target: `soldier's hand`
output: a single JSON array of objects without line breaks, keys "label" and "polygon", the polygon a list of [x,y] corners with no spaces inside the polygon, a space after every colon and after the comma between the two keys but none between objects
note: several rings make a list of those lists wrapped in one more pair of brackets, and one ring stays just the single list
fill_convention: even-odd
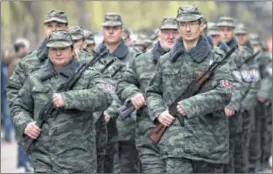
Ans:
[{"label": "soldier's hand", "polygon": [[142,93],[139,93],[137,94],[131,98],[131,101],[135,108],[137,110],[142,107],[145,103],[145,99]]},{"label": "soldier's hand", "polygon": [[40,128],[36,125],[36,121],[32,121],[34,122],[29,123],[26,127],[24,131],[24,134],[28,136],[33,139],[35,139],[39,136],[40,132]]},{"label": "soldier's hand", "polygon": [[165,126],[169,127],[175,120],[175,117],[171,116],[173,115],[170,115],[168,110],[165,111],[159,115],[157,119],[158,119],[159,122]]},{"label": "soldier's hand", "polygon": [[229,117],[230,116],[232,116],[236,113],[231,109],[226,107],[224,110],[225,111],[225,115]]},{"label": "soldier's hand", "polygon": [[111,118],[109,114],[105,111],[104,112],[104,118],[106,122],[109,122],[110,118]]},{"label": "soldier's hand", "polygon": [[56,107],[59,108],[64,107],[65,104],[64,101],[63,97],[59,94],[56,93],[52,95],[54,96],[51,98],[53,98],[53,102]]},{"label": "soldier's hand", "polygon": [[265,103],[266,100],[264,98],[260,97],[258,97],[258,101],[262,103]]},{"label": "soldier's hand", "polygon": [[178,104],[176,108],[180,115],[181,114],[183,116],[185,116],[186,115],[183,108],[181,108],[183,107]]}]

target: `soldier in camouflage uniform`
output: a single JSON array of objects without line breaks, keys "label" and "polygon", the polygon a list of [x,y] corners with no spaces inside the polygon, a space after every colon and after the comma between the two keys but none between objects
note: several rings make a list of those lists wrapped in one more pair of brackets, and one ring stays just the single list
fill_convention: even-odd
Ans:
[{"label": "soldier in camouflage uniform", "polygon": [[[135,121],[132,117],[124,121],[119,118],[117,118],[118,114],[118,109],[121,105],[121,103],[117,96],[113,94],[114,99],[111,106],[104,112],[104,117],[107,122],[108,135],[108,139],[105,159],[104,170],[105,173],[110,173],[114,172],[114,156],[115,158],[115,172],[118,172],[119,169],[121,173],[131,172],[135,173],[139,172],[139,161],[137,152],[134,141],[135,137]],[[95,51],[101,55],[101,59],[95,66],[99,69],[103,66],[110,66],[104,73],[104,77],[109,77],[113,86],[116,86],[117,80],[121,78],[124,70],[128,63],[136,57],[137,53],[131,48],[126,46],[122,38],[123,24],[120,14],[109,13],[104,16],[103,33],[104,39],[102,43],[98,45]],[[110,61],[114,61],[115,62],[109,65]]]},{"label": "soldier in camouflage uniform", "polygon": [[225,52],[228,50],[228,46],[222,41],[221,42],[220,30],[216,23],[208,23],[211,25],[208,25],[208,30],[207,35],[210,40],[211,38],[211,45],[213,49],[218,48],[219,48]]},{"label": "soldier in camouflage uniform", "polygon": [[[62,91],[61,85],[67,81],[80,67],[81,63],[75,59],[73,47],[73,41],[71,35],[66,31],[54,31],[47,40],[48,54],[49,58],[43,66],[38,70],[29,75],[14,101],[12,117],[17,133],[22,138],[26,136],[36,140],[31,147],[30,154],[35,173],[42,173],[54,172],[61,173],[82,173],[96,173],[96,152],[93,147],[95,146],[95,129],[92,114],[95,111],[103,110],[109,106],[111,102],[111,95],[104,89],[105,83],[102,78],[101,74],[97,72],[94,68],[88,68],[82,75],[74,87],[69,91]],[[55,107],[59,109],[56,115],[52,116],[39,128],[35,123],[39,118],[39,113],[50,100],[53,101]]]},{"label": "soldier in camouflage uniform", "polygon": [[270,80],[272,76],[272,71],[272,61],[270,57],[264,52],[262,48],[262,43],[257,35],[251,38],[250,42],[253,47],[255,53],[260,52],[256,58],[259,64],[259,68],[261,73],[261,82],[259,90],[257,94],[257,104],[255,108],[255,118],[254,127],[251,138],[250,142],[249,153],[249,172],[257,172],[261,168],[266,168],[264,165],[268,163],[269,156],[269,152],[267,158],[263,163],[261,167],[260,161],[262,153],[262,145],[268,144],[270,148],[270,141],[266,141],[271,134],[263,138],[263,133],[267,129],[266,121],[268,116],[267,112],[271,112],[267,109],[271,109],[270,104],[271,102],[272,84]]},{"label": "soldier in camouflage uniform", "polygon": [[128,28],[124,27],[123,32],[123,39],[125,42],[126,46],[130,47],[132,42],[131,36],[131,32]]},{"label": "soldier in camouflage uniform", "polygon": [[219,173],[223,172],[223,165],[228,162],[228,141],[229,135],[227,123],[227,119],[224,115],[223,110],[226,104],[230,101],[231,93],[230,87],[232,82],[232,78],[228,64],[226,64],[216,69],[211,79],[200,89],[199,93],[191,97],[178,102],[177,107],[177,111],[185,118],[183,127],[168,111],[167,108],[192,81],[197,78],[198,74],[206,70],[211,62],[222,60],[222,55],[214,54],[211,49],[205,37],[201,35],[201,20],[202,16],[196,6],[190,5],[180,6],[178,12],[177,19],[179,23],[179,32],[182,36],[177,41],[169,53],[167,53],[160,58],[157,65],[157,69],[146,92],[147,97],[146,101],[151,119],[155,123],[159,122],[168,128],[158,143],[160,154],[165,163],[165,169],[167,173],[195,173],[199,172],[206,173],[210,173],[214,172]]},{"label": "soldier in camouflage uniform", "polygon": [[19,91],[23,85],[24,82],[28,74],[40,68],[44,63],[47,58],[48,52],[48,48],[46,47],[47,39],[52,32],[56,30],[68,30],[68,22],[67,17],[65,13],[61,11],[51,10],[46,16],[44,23],[44,28],[46,37],[43,41],[38,49],[32,52],[20,60],[16,66],[15,70],[10,77],[8,81],[7,90],[8,99],[9,105],[12,110],[12,104]]},{"label": "soldier in camouflage uniform", "polygon": [[95,52],[94,51],[96,45],[93,34],[91,31],[84,30],[85,43],[84,44],[84,50],[92,54],[92,56]]},{"label": "soldier in camouflage uniform", "polygon": [[162,173],[166,172],[164,162],[160,157],[160,153],[159,148],[155,145],[151,144],[148,137],[149,133],[154,126],[149,117],[146,106],[142,107],[145,102],[144,96],[145,90],[149,85],[150,81],[151,80],[156,69],[156,65],[160,57],[169,51],[173,45],[178,35],[177,28],[178,28],[176,18],[165,18],[160,25],[159,40],[152,49],[134,59],[124,74],[123,79],[119,81],[117,88],[117,93],[121,100],[125,103],[130,100],[134,105],[137,110],[136,137],[136,142],[139,155],[141,161],[142,171],[140,172],[147,173]]}]

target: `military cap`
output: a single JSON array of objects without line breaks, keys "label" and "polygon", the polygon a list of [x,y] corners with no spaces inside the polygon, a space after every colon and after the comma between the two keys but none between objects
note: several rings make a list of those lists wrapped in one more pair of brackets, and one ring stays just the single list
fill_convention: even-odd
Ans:
[{"label": "military cap", "polygon": [[48,47],[59,48],[68,47],[72,45],[73,45],[73,40],[71,35],[68,31],[62,30],[58,30],[54,32],[49,36],[48,41],[46,46]]},{"label": "military cap", "polygon": [[262,45],[261,41],[258,34],[256,33],[251,33],[250,35],[249,33],[250,39],[250,44],[253,45]]},{"label": "military cap", "polygon": [[220,34],[220,30],[218,26],[217,27],[216,23],[210,22],[208,24],[208,35],[219,35]]},{"label": "military cap", "polygon": [[50,10],[52,11],[48,12],[45,18],[44,23],[47,23],[55,21],[56,22],[61,23],[68,24],[68,20],[66,15],[65,12],[56,10]]},{"label": "military cap", "polygon": [[217,24],[218,27],[229,27],[234,28],[235,27],[233,18],[229,17],[221,17],[219,20],[219,22]]},{"label": "military cap", "polygon": [[126,27],[123,28],[124,36],[126,38],[130,37],[131,33],[131,31]]},{"label": "military cap", "polygon": [[196,5],[182,5],[184,6],[180,6],[177,11],[177,16],[176,18],[178,22],[189,22],[198,20],[202,18],[203,17],[199,11]]},{"label": "military cap", "polygon": [[108,13],[104,15],[104,19],[103,26],[122,26],[123,24],[122,20],[120,15],[116,13]]},{"label": "military cap", "polygon": [[84,39],[84,34],[82,29],[78,26],[72,26],[74,27],[70,27],[69,32],[71,34],[73,41],[80,40],[80,39]]},{"label": "military cap", "polygon": [[178,26],[176,18],[164,18],[161,23],[159,27],[160,30],[167,29],[176,29],[177,31],[178,27]]},{"label": "military cap", "polygon": [[247,34],[248,32],[245,26],[245,25],[240,23],[240,24],[237,25],[234,31],[235,34]]},{"label": "military cap", "polygon": [[88,45],[91,44],[95,44],[94,37],[93,33],[90,31],[84,30],[84,37]]}]

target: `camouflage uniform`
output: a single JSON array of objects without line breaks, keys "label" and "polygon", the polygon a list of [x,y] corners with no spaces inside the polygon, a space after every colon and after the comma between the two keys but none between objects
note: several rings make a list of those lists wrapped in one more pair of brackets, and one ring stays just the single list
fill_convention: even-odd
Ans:
[{"label": "camouflage uniform", "polygon": [[[119,169],[121,173],[131,172],[136,173],[139,171],[138,157],[137,152],[135,145],[134,139],[135,131],[135,121],[132,117],[123,122],[120,118],[117,118],[118,114],[118,108],[122,105],[116,94],[112,94],[114,99],[111,106],[105,111],[112,117],[107,124],[108,134],[108,139],[105,159],[104,168],[104,173],[110,173],[114,172],[114,160],[115,162],[115,171],[116,173]],[[130,61],[135,58],[137,53],[130,48],[126,46],[122,39],[119,44],[113,53],[110,53],[107,49],[106,45],[104,42],[98,45],[95,51],[96,52],[101,55],[101,59],[95,66],[99,69],[105,66],[110,62],[114,60],[114,63],[110,65],[108,69],[104,72],[104,76],[109,78],[113,86],[116,86],[117,80],[121,78],[125,68]],[[104,20],[103,26],[122,26],[122,22],[120,14],[109,13],[105,15]]]},{"label": "camouflage uniform", "polygon": [[[197,94],[187,99],[183,100],[177,103],[184,109],[186,115],[184,128],[177,119],[166,131],[158,143],[161,157],[165,160],[166,173],[198,172],[209,173],[214,172],[218,173],[223,172],[223,164],[228,163],[228,143],[229,134],[227,124],[227,120],[223,112],[224,107],[229,101],[231,96],[230,85],[232,79],[228,64],[218,67],[211,79],[205,84]],[[182,39],[178,39],[170,52],[162,56],[158,62],[156,72],[146,92],[149,114],[153,122],[157,121],[157,116],[166,110],[166,106],[173,102],[179,93],[185,90],[192,80],[196,79],[198,72],[203,71],[208,67],[211,61],[220,61],[222,57],[212,53],[209,45],[206,39],[201,35],[199,41],[196,46],[186,51]],[[181,6],[178,11],[178,21],[194,21],[202,18],[196,6]]]},{"label": "camouflage uniform", "polygon": [[[245,82],[249,83],[249,85],[244,93],[244,97],[241,103],[241,111],[243,123],[242,125],[243,129],[241,142],[241,146],[243,150],[239,154],[237,153],[238,156],[237,161],[235,164],[235,172],[242,172],[246,173],[249,172],[249,156],[250,138],[252,133],[255,128],[255,114],[254,109],[257,105],[257,101],[256,97],[258,90],[260,86],[261,75],[260,74],[259,63],[257,59],[260,55],[258,54],[253,57],[254,56],[253,49],[249,42],[249,41],[244,45],[242,46],[246,47],[249,51],[248,52],[249,55],[252,59],[245,64],[249,67],[243,71],[242,72],[242,78]],[[238,27],[235,31],[236,34],[246,34],[247,32],[244,26],[239,27],[238,25]],[[256,124],[258,127],[258,122],[257,124]],[[239,155],[241,154],[242,156]]]},{"label": "camouflage uniform", "polygon": [[[126,102],[137,93],[141,93],[144,95],[146,89],[149,85],[150,81],[152,78],[156,69],[156,65],[160,57],[168,51],[164,50],[161,46],[159,40],[152,49],[134,59],[131,64],[126,70],[124,74],[123,78],[118,84],[117,89],[117,93],[123,102]],[[151,129],[154,125],[151,121],[147,111],[147,107],[143,106],[137,113],[136,122],[136,143],[139,154],[140,159],[143,173],[165,173],[164,161],[160,158],[160,154],[158,146],[151,144],[148,137]],[[178,29],[177,23],[175,18],[168,18],[163,20],[160,26],[160,29]]]},{"label": "camouflage uniform", "polygon": [[[95,46],[96,45],[93,34],[91,31],[84,30],[84,35],[87,46],[88,47],[90,45],[94,45]],[[92,55],[94,55],[95,51],[94,53],[94,50],[91,51],[86,48],[84,48],[84,51],[86,51],[90,53]]]},{"label": "camouflage uniform", "polygon": [[[62,67],[61,71],[55,71],[54,66],[49,59],[40,69],[30,74],[27,78],[22,88],[14,101],[13,108],[12,118],[14,122],[16,130],[19,136],[24,137],[24,131],[27,124],[35,120],[39,119],[39,113],[43,108],[52,98],[53,93],[60,93],[64,101],[64,107],[59,109],[59,111],[53,118],[52,116],[42,125],[39,137],[31,147],[30,154],[32,162],[35,172],[52,172],[65,173],[96,172],[96,152],[93,147],[95,146],[94,127],[92,113],[107,108],[111,102],[111,94],[102,88],[105,84],[100,74],[94,69],[90,68],[83,73],[80,79],[70,91],[61,91],[60,85],[66,82],[79,68],[81,63],[74,58],[70,62]],[[55,48],[70,47],[73,43],[70,34],[66,31],[55,31],[49,38],[46,46]]]},{"label": "camouflage uniform", "polygon": [[[107,137],[107,130],[105,121],[103,115],[102,117],[102,112],[97,112],[95,113],[94,114],[94,121],[96,129],[96,139],[97,159],[97,172],[99,173],[103,173],[105,152],[106,151]],[[75,27],[71,27],[69,31],[72,37],[73,41],[81,40],[85,40],[84,33],[82,29],[78,26],[73,26]],[[92,53],[90,53],[84,50],[79,50],[79,56],[83,57],[83,56],[87,57],[91,57],[92,55]]]},{"label": "camouflage uniform", "polygon": [[[269,107],[271,110],[270,104],[270,100],[272,99],[268,96],[271,96],[270,89],[272,89],[272,84],[270,80],[272,76],[270,74],[270,66],[272,67],[271,61],[269,56],[264,52],[261,50],[257,50],[257,52],[259,51],[260,53],[256,58],[257,63],[259,64],[259,68],[261,73],[261,81],[260,88],[257,94],[257,97],[263,98],[267,101],[264,103],[262,103],[258,101],[256,106],[255,109],[255,117],[252,135],[251,137],[249,151],[249,172],[254,172],[258,170],[256,169],[264,168],[264,166],[261,166],[260,160],[262,155],[262,145],[266,144],[270,145],[270,141],[263,141],[269,138],[271,136],[269,135],[265,136],[267,137],[262,137],[262,131],[263,133],[265,129],[266,131],[267,126],[265,123],[268,115],[265,115],[268,113],[268,109]],[[261,45],[259,38],[254,38],[250,41],[252,45]],[[269,156],[266,158],[268,159],[263,162],[264,164],[268,162]],[[272,146],[267,146],[270,147]]]}]

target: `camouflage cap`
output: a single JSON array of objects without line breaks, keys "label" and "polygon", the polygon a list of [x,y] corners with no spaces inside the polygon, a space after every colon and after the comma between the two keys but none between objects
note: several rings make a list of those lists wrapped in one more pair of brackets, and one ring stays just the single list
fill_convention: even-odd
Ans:
[{"label": "camouflage cap", "polygon": [[218,27],[229,27],[234,28],[235,26],[233,18],[229,17],[221,17],[219,20],[219,22],[217,24]]},{"label": "camouflage cap", "polygon": [[211,35],[209,36],[214,35],[220,35],[220,30],[218,26],[217,27],[216,23],[210,22],[208,24],[208,35]]},{"label": "camouflage cap", "polygon": [[87,45],[95,44],[94,36],[92,32],[87,30],[84,30],[84,37],[86,41]]},{"label": "camouflage cap", "polygon": [[47,23],[55,21],[56,22],[61,23],[68,24],[68,20],[66,15],[65,12],[56,10],[50,10],[52,11],[48,12],[45,18],[44,23]]},{"label": "camouflage cap", "polygon": [[177,11],[177,16],[176,18],[178,22],[189,22],[198,20],[202,18],[203,17],[199,11],[196,5],[182,5],[184,6],[180,6]]},{"label": "camouflage cap", "polygon": [[248,32],[244,24],[241,23],[237,25],[234,31],[234,33],[238,35],[239,34],[248,34]]},{"label": "camouflage cap", "polygon": [[250,39],[250,44],[253,45],[262,45],[262,43],[260,39],[258,34],[256,33],[251,33],[250,35],[249,33]]},{"label": "camouflage cap", "polygon": [[68,47],[74,44],[73,43],[73,42],[71,34],[67,31],[63,30],[58,30],[54,32],[49,36],[46,47],[61,48]]},{"label": "camouflage cap", "polygon": [[104,15],[104,19],[103,26],[122,26],[123,24],[122,20],[120,15],[116,13],[108,13]]},{"label": "camouflage cap", "polygon": [[160,30],[169,29],[173,29],[177,30],[178,28],[178,24],[176,18],[164,18],[161,23],[159,27]]},{"label": "camouflage cap", "polygon": [[84,39],[84,34],[82,29],[80,29],[82,28],[78,26],[74,26],[69,28],[69,33],[71,34],[73,41],[80,40],[80,39]]}]

